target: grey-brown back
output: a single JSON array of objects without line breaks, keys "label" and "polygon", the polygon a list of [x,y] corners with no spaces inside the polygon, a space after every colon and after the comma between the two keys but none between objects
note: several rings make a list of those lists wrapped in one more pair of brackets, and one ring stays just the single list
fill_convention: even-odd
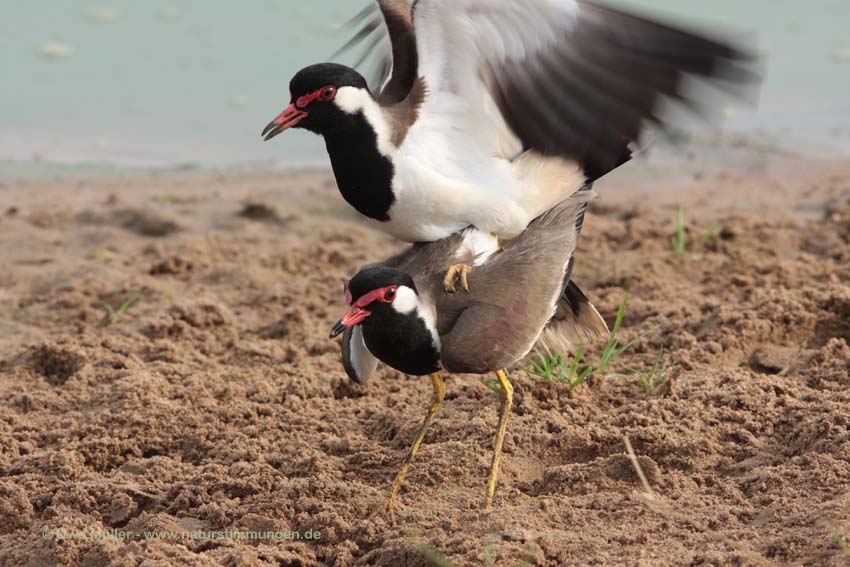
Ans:
[{"label": "grey-brown back", "polygon": [[565,273],[576,247],[578,238],[577,220],[594,193],[586,191],[577,193],[532,222],[523,234],[505,245],[504,250],[470,275],[471,294],[439,294],[437,301],[438,327],[442,340],[442,361],[447,370],[458,372],[484,373],[509,366],[525,356],[531,349],[554,314],[563,290]]},{"label": "grey-brown back", "polygon": [[[397,269],[408,273],[413,279],[422,302],[435,306],[441,345],[441,363],[447,371],[482,374],[510,366],[525,356],[540,339],[547,346],[553,345],[569,349],[578,337],[591,338],[607,331],[605,323],[581,291],[569,281],[569,270],[581,226],[579,222],[588,202],[596,195],[590,191],[580,191],[532,222],[519,237],[504,244],[503,248],[469,275],[470,292],[446,293],[443,288],[443,278],[449,266],[461,262],[472,264],[475,258],[457,256],[465,237],[461,233],[436,242],[415,244],[383,262],[373,264]],[[350,332],[343,340],[343,357],[352,352],[353,345],[345,346],[351,339]]]}]

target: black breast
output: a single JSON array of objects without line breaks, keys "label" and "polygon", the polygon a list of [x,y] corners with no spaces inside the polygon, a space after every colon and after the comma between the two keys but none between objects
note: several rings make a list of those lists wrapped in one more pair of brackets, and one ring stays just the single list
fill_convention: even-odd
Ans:
[{"label": "black breast", "polygon": [[325,134],[326,147],[331,160],[338,187],[344,199],[359,212],[367,217],[381,221],[390,221],[389,211],[395,199],[392,189],[394,170],[391,160],[378,151],[377,134],[362,114],[357,114],[348,121],[344,130],[330,134]]},{"label": "black breast", "polygon": [[439,352],[434,346],[431,335],[419,317],[409,316],[407,317],[394,317],[391,325],[385,325],[377,318],[363,325],[364,340],[369,351],[382,362],[401,372],[412,375],[419,376],[430,374],[439,370]]}]

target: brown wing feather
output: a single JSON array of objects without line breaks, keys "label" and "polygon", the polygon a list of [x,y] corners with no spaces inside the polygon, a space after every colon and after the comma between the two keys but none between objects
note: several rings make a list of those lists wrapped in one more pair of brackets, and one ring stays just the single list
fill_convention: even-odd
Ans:
[{"label": "brown wing feather", "polygon": [[[413,90],[418,80],[418,54],[412,18],[412,9],[408,0],[376,0],[348,22],[348,26],[355,28],[355,35],[341,48],[335,53],[334,57],[363,44],[363,51],[355,66],[357,67],[369,58],[376,59],[377,63],[376,90],[381,89],[377,99],[383,104],[390,105],[405,101]],[[378,47],[383,39],[388,36],[391,44],[391,51],[382,55]]]},{"label": "brown wing feather", "polygon": [[[594,193],[580,192],[534,221],[521,236],[507,244],[499,256],[473,271],[469,281],[471,292],[448,295],[436,289],[432,292],[437,299],[438,328],[442,341],[442,362],[448,371],[484,373],[511,365],[527,354],[554,313],[563,289],[563,281],[578,239],[577,220]],[[440,286],[439,282],[431,281],[432,286]]]},{"label": "brown wing feather", "polygon": [[564,355],[568,353],[574,353],[580,344],[587,344],[595,339],[605,336],[609,331],[606,323],[595,307],[576,284],[570,281],[562,296],[559,300],[555,314],[547,325],[539,339],[539,347],[548,352]]},{"label": "brown wing feather", "polygon": [[385,21],[392,45],[392,70],[389,80],[382,90],[379,99],[383,104],[391,104],[400,102],[406,99],[413,89],[418,78],[418,54],[412,18],[412,10],[407,0],[378,0]]}]

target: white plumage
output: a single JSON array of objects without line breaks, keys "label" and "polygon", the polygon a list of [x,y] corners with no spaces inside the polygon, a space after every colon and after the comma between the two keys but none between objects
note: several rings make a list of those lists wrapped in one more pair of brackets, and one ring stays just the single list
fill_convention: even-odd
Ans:
[{"label": "white plumage", "polygon": [[[687,76],[710,78],[727,90],[757,82],[757,76],[746,68],[755,59],[732,45],[587,0],[377,0],[353,20],[362,26],[347,48],[365,41],[367,55],[384,49],[381,68],[391,73],[379,91],[370,94],[361,75],[346,67],[310,66],[294,77],[293,105],[304,100],[305,107],[292,106],[264,130],[267,139],[304,119],[304,126],[334,138],[329,150],[342,195],[381,229],[407,242],[435,241],[471,226],[505,241],[518,236],[535,217],[630,159],[632,145],[641,139],[647,124],[665,125],[658,113],[662,101],[673,100],[702,111],[694,92],[683,90]],[[327,118],[326,102],[342,111],[353,143],[345,143],[335,123],[312,118],[313,111]],[[368,131],[351,122],[361,115],[376,136],[376,154],[367,155],[372,142]],[[323,88],[339,88],[334,101],[332,90],[325,101]],[[380,41],[388,34],[392,42]]]},{"label": "white plumage", "polygon": [[534,152],[523,153],[520,139],[510,130],[485,83],[487,69],[505,60],[524,58],[529,51],[541,50],[554,43],[574,22],[577,7],[574,2],[552,2],[548,0],[525,0],[518,2],[420,0],[416,8],[415,26],[420,75],[424,80],[428,91],[416,121],[393,156],[396,172],[393,188],[397,201],[389,213],[392,220],[383,228],[406,242],[437,240],[470,225],[504,239],[516,237],[531,220],[583,186],[585,179],[577,163],[560,158],[545,158]]},{"label": "white plumage", "polygon": [[[428,130],[447,129],[462,132],[462,143],[475,145],[484,154],[509,159],[521,152],[521,143],[508,126],[493,99],[488,84],[493,69],[509,61],[524,61],[566,40],[577,19],[578,6],[574,1],[530,0],[499,1],[495,0],[418,0],[414,20],[420,75],[425,78],[429,93],[422,110],[422,118],[443,117],[442,124],[427,125]],[[453,141],[448,134],[447,141]]]}]

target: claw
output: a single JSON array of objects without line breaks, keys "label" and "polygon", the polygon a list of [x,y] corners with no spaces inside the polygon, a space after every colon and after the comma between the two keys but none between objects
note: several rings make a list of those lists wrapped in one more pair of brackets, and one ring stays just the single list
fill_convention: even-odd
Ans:
[{"label": "claw", "polygon": [[457,264],[450,267],[447,271],[443,281],[444,289],[447,293],[453,294],[457,292],[456,283],[459,279],[462,289],[468,293],[470,290],[468,280],[468,275],[473,271],[473,267],[465,264]]}]

